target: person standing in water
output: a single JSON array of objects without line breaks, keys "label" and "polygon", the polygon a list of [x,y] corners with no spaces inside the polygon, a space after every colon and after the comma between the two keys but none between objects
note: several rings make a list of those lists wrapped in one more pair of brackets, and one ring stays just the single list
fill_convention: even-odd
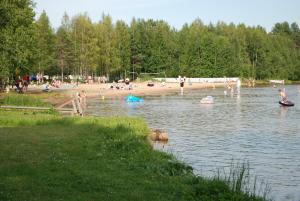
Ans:
[{"label": "person standing in water", "polygon": [[237,94],[241,94],[240,93],[241,82],[239,78],[236,83],[237,90]]},{"label": "person standing in water", "polygon": [[185,79],[179,75],[179,80],[181,92],[181,95],[183,95],[183,93],[184,83]]},{"label": "person standing in water", "polygon": [[284,88],[282,89],[277,90],[279,91],[279,96],[280,94],[281,100],[282,102],[286,102],[287,100],[287,96],[285,92],[285,89]]}]

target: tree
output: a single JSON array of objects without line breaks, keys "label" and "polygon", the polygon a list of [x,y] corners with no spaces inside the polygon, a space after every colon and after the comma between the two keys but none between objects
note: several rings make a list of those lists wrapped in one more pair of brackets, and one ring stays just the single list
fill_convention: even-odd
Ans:
[{"label": "tree", "polygon": [[143,37],[143,32],[141,24],[141,20],[136,20],[134,17],[131,22],[130,30],[131,38],[131,58],[132,72],[133,80],[135,77],[135,73],[140,72],[142,68],[144,56],[143,51],[143,41],[142,43]]},{"label": "tree", "polygon": [[32,71],[31,66],[33,62],[33,56],[32,58],[34,47],[33,34],[33,22],[34,20],[33,3],[31,0],[22,0],[16,1],[2,0],[0,3],[0,65],[0,79],[2,83],[5,79],[6,81],[9,76],[16,76],[31,72]]},{"label": "tree", "polygon": [[286,35],[290,35],[291,33],[291,31],[290,26],[288,22],[284,22],[282,23],[276,23],[272,30],[272,33],[275,34]]},{"label": "tree", "polygon": [[66,13],[63,17],[62,24],[54,34],[45,10],[34,24],[33,4],[31,0],[21,0],[15,1],[1,0],[0,5],[0,81],[12,75],[38,72],[45,72],[51,74],[61,73],[63,79],[65,72],[84,76],[91,75],[103,75],[115,77],[124,77],[123,73],[131,73],[133,80],[138,73],[153,73],[166,72],[168,76],[184,75],[190,77],[209,77],[238,76],[262,79],[274,78],[283,79],[300,79],[300,31],[297,23],[288,24],[288,22],[276,23],[270,33],[260,26],[254,27],[248,27],[243,24],[236,25],[232,23],[228,24],[222,22],[206,25],[198,18],[190,24],[186,24],[179,30],[170,27],[168,23],[161,20],[132,19],[130,26],[120,20],[114,24],[110,16],[103,14],[101,20],[97,23],[92,23],[87,14],[77,15],[70,20]]},{"label": "tree", "polygon": [[83,14],[85,15],[81,15],[75,16],[72,20],[72,30],[73,28],[72,36],[74,44],[75,54],[74,52],[75,58],[75,65],[77,68],[77,74],[81,75],[82,76],[87,76],[95,72],[97,65],[97,61],[98,57],[97,52],[99,51],[99,47],[97,45],[97,38],[96,29],[87,15],[88,14]]},{"label": "tree", "polygon": [[117,47],[116,42],[116,38],[112,21],[111,17],[103,14],[102,19],[96,26],[98,50],[98,56],[97,61],[99,69],[101,75],[106,75],[108,78],[110,74],[115,74],[120,71],[121,64],[120,63],[120,58],[118,55]]},{"label": "tree", "polygon": [[67,14],[65,13],[62,20],[62,24],[57,31],[56,36],[56,46],[57,54],[56,52],[58,65],[60,67],[61,73],[61,78],[63,82],[64,76],[64,72],[67,68],[68,70],[68,74],[70,74],[70,72],[74,58],[73,45],[71,37],[71,23]]},{"label": "tree", "polygon": [[131,53],[130,46],[130,35],[129,28],[124,22],[119,20],[119,21],[116,22],[115,34],[116,38],[116,44],[117,54],[119,58],[120,64],[119,68],[117,69],[120,71],[125,70],[125,72],[130,72],[131,65],[130,60]]},{"label": "tree", "polygon": [[45,11],[43,11],[39,18],[36,22],[35,25],[36,55],[35,55],[37,63],[36,67],[36,71],[37,71],[43,74],[48,72],[49,73],[55,65],[55,37],[54,32],[50,25],[49,19]]}]

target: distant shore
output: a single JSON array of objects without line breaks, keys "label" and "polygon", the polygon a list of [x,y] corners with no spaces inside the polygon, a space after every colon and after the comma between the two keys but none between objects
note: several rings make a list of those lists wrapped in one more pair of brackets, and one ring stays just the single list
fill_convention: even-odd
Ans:
[{"label": "distant shore", "polygon": [[[82,84],[78,86],[75,90],[81,91],[84,90],[89,98],[95,97],[99,97],[103,96],[108,97],[125,96],[130,94],[135,95],[143,96],[152,95],[166,94],[168,93],[179,92],[180,94],[180,88],[179,83],[167,83],[164,85],[158,82],[154,83],[154,86],[147,86],[148,82],[142,82],[140,83],[132,83],[132,89],[126,89],[126,86],[124,89],[120,89],[110,88],[110,84]],[[194,83],[190,86],[187,82],[184,87],[184,90],[198,89],[207,88],[223,87],[225,85],[222,83]]]},{"label": "distant shore", "polygon": [[[128,95],[145,96],[166,94],[179,92],[181,91],[179,83],[165,83],[164,85],[160,82],[154,82],[152,87],[147,86],[148,82],[133,82],[129,84],[132,86],[132,89],[128,90],[128,85],[123,84],[124,88],[116,89],[115,87],[111,89],[112,83],[105,83],[97,84],[99,83],[74,85],[68,84],[62,84],[60,88],[50,87],[50,91],[55,93],[59,93],[59,99],[51,97],[51,93],[48,95],[42,91],[43,85],[30,85],[27,93],[32,94],[45,94],[41,96],[46,96],[53,105],[58,106],[64,102],[70,99],[75,93],[85,91],[87,98],[109,98],[120,97]],[[188,91],[194,89],[217,88],[226,88],[228,84],[220,83],[203,82],[201,83],[191,83],[186,82],[184,86],[184,91]],[[260,86],[265,85],[269,85],[270,83],[266,81],[257,81],[254,85]],[[246,82],[242,83],[242,87],[249,87]],[[236,87],[236,83],[232,83],[229,85],[234,88]],[[289,82],[286,84],[297,84],[297,82]]]}]

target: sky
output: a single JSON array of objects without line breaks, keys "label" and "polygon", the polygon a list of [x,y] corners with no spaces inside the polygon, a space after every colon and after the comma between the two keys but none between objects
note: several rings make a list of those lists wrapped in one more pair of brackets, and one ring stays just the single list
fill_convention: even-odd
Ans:
[{"label": "sky", "polygon": [[50,20],[52,27],[57,28],[60,26],[62,17],[65,12],[71,17],[86,12],[93,22],[99,22],[103,13],[112,17],[113,21],[122,20],[129,24],[133,17],[138,18],[160,20],[164,20],[171,26],[181,30],[182,25],[186,23],[190,24],[197,18],[202,20],[206,24],[212,23],[215,24],[220,21],[227,23],[231,23],[238,24],[243,23],[249,26],[255,26],[260,25],[270,32],[275,23],[286,21],[290,23],[296,22],[300,26],[300,0],[61,0],[57,1],[51,0],[33,0],[36,4],[35,9],[37,19],[44,9]]}]

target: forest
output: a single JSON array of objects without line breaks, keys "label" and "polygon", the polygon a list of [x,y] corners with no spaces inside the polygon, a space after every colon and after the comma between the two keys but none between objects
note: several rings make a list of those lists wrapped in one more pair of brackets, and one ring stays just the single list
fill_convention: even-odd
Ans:
[{"label": "forest", "polygon": [[132,19],[129,25],[121,20],[114,21],[108,14],[99,13],[99,22],[92,22],[87,13],[80,14],[71,17],[66,13],[62,16],[61,25],[57,28],[53,28],[45,11],[39,16],[35,17],[34,2],[30,0],[20,0],[16,1],[2,0],[0,6],[0,79],[3,83],[19,75],[42,73],[46,75],[56,75],[107,76],[111,79],[134,75],[133,78],[145,73],[152,74],[159,76],[176,77],[180,74],[189,77],[240,77],[260,80],[269,79],[277,79],[300,80],[300,31],[297,23],[277,22],[269,33],[261,26],[251,27],[244,24],[225,23],[221,21],[215,24],[204,24],[200,19],[196,19],[192,22],[184,24],[181,29],[176,29],[163,20],[143,19]]}]

